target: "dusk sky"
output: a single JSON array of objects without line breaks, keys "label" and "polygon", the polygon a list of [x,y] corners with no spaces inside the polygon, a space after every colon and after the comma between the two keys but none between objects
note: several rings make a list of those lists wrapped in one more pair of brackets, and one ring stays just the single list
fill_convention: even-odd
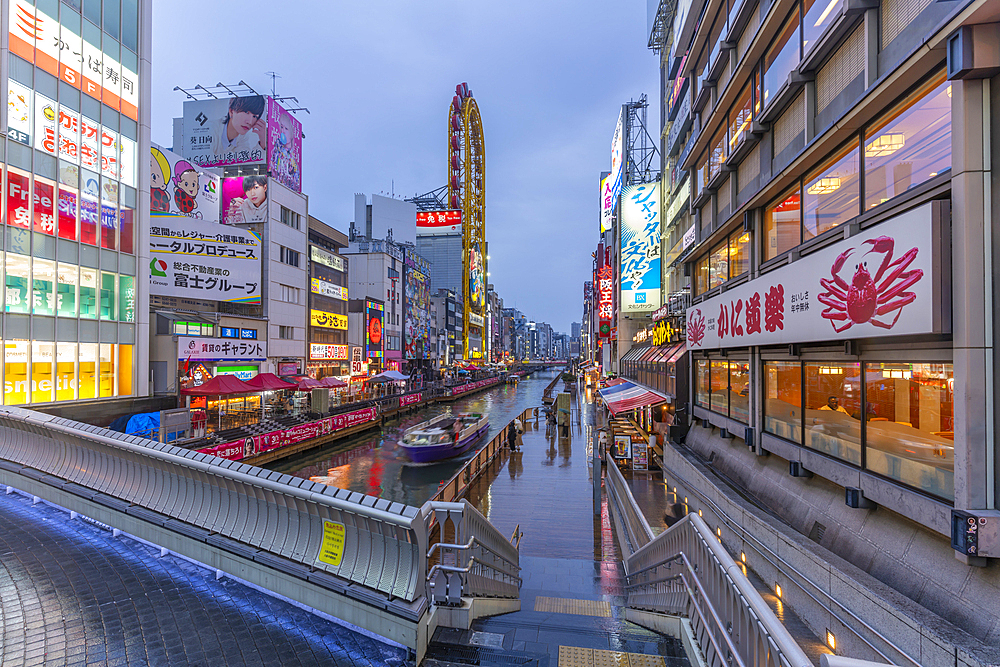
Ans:
[{"label": "dusk sky", "polygon": [[310,214],[346,233],[353,218],[353,193],[412,196],[446,184],[447,109],[457,83],[469,82],[483,118],[486,152],[486,223],[492,282],[506,305],[518,307],[530,319],[549,322],[557,331],[569,333],[571,322],[582,319],[582,284],[588,277],[598,236],[599,172],[610,169],[610,143],[621,104],[646,93],[652,100],[648,121],[654,138],[657,129],[658,59],[647,47],[646,0],[627,0],[623,3],[516,0],[501,3],[463,0],[416,2],[376,0],[355,4],[303,0],[280,3],[176,0],[153,5],[152,141],[171,146],[171,119],[181,115],[184,95],[173,88],[245,81],[261,94],[272,92],[268,71],[278,72],[277,96],[294,95],[311,113],[296,114],[303,124],[303,192],[309,195]]}]

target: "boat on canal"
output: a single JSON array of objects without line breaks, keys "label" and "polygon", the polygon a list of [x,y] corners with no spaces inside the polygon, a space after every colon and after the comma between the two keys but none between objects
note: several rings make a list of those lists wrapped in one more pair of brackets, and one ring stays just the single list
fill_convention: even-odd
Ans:
[{"label": "boat on canal", "polygon": [[488,417],[476,413],[450,414],[446,413],[407,429],[404,434],[400,446],[414,464],[423,464],[437,462],[463,454],[486,434],[489,424]]}]

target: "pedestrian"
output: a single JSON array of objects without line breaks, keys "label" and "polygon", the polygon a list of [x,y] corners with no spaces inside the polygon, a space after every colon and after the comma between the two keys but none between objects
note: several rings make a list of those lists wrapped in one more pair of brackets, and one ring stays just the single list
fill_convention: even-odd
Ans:
[{"label": "pedestrian", "polygon": [[512,421],[508,428],[507,439],[507,445],[510,450],[515,450],[517,442],[516,421]]}]

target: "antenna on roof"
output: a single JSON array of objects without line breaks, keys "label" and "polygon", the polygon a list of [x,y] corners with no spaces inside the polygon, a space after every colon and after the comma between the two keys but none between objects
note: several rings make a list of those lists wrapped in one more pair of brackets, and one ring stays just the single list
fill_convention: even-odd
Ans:
[{"label": "antenna on roof", "polygon": [[272,79],[272,98],[276,98],[276,79],[282,77],[278,73],[271,71],[264,73]]}]

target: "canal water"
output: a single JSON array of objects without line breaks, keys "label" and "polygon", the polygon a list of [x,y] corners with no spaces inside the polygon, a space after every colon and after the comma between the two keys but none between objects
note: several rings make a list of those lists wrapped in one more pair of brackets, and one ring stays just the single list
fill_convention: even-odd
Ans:
[{"label": "canal water", "polygon": [[[541,406],[543,390],[562,369],[538,372],[516,384],[502,385],[450,403],[439,403],[390,421],[381,429],[373,429],[344,440],[285,459],[266,464],[265,468],[298,477],[329,476],[333,485],[338,487],[419,507],[437,491],[441,483],[451,478],[466,460],[475,456],[476,450],[487,443],[526,408]],[[480,413],[489,416],[489,431],[479,445],[460,457],[428,465],[412,465],[397,443],[406,429],[449,410],[454,413]]]}]

